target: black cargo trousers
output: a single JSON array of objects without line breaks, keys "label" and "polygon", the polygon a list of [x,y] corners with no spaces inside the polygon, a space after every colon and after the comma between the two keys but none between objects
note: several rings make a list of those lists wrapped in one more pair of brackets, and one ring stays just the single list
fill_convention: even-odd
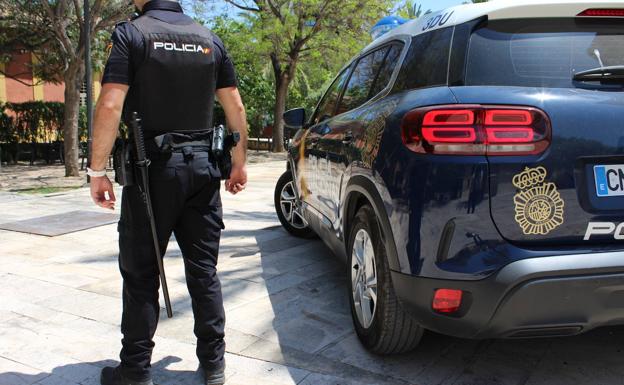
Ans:
[{"label": "black cargo trousers", "polygon": [[[149,152],[148,157],[152,160],[149,170],[151,195],[160,246],[164,255],[170,236],[174,234],[183,255],[187,285],[192,301],[192,308],[195,320],[194,331],[197,338],[197,355],[203,368],[213,370],[222,368],[225,348],[224,337],[225,317],[220,282],[216,273],[220,236],[223,228],[220,192],[220,171],[207,151],[189,153],[184,154],[179,152],[169,153]],[[130,379],[140,381],[149,377],[151,357],[154,344],[153,340],[159,317],[159,276],[148,219],[139,186],[124,186],[122,199],[121,218],[118,226],[120,251],[119,264],[123,280],[122,350],[120,354],[122,372]]]}]

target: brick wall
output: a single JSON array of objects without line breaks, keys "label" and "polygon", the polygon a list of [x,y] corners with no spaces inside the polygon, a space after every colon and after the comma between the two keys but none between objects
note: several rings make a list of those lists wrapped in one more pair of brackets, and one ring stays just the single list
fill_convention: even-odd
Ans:
[{"label": "brick wall", "polygon": [[[65,88],[63,82],[58,84],[45,82],[41,84],[36,78],[34,82],[38,84],[33,87],[33,76],[30,65],[34,57],[28,52],[17,52],[12,55],[11,60],[4,65],[0,64],[0,70],[10,76],[4,76],[0,73],[0,102],[10,102],[17,103],[38,100],[63,102]],[[101,88],[100,83],[101,74],[94,73],[94,96],[97,100]],[[16,77],[18,80],[11,78]]]}]

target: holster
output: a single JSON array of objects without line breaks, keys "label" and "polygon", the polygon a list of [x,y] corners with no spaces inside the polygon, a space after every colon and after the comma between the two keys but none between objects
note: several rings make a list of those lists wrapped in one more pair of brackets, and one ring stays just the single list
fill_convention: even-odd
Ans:
[{"label": "holster", "polygon": [[232,168],[232,149],[237,145],[240,140],[240,134],[237,132],[228,134],[230,135],[225,136],[224,134],[223,145],[223,150],[220,157],[217,157],[218,161],[218,166],[221,172],[222,179],[225,180],[229,179],[231,174]]},{"label": "holster", "polygon": [[135,179],[133,151],[131,143],[126,139],[117,138],[115,142],[113,153],[113,164],[115,172],[115,181],[121,186],[131,186],[135,184]]},{"label": "holster", "polygon": [[225,151],[217,160],[217,164],[220,171],[222,180],[229,180],[232,169],[232,160],[231,151]]}]

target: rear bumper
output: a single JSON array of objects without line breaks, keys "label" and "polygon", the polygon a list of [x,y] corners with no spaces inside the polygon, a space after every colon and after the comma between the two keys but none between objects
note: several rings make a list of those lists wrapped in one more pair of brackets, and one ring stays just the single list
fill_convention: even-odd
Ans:
[{"label": "rear bumper", "polygon": [[[425,328],[448,335],[470,338],[512,338],[571,335],[577,334],[602,326],[624,324],[624,252],[603,253],[534,258],[511,263],[492,276],[480,281],[441,280],[411,276],[396,272],[392,273],[395,290],[405,309],[413,315]],[[457,316],[446,316],[432,312],[431,305],[434,291],[440,288],[460,289],[465,292],[463,304]]]}]

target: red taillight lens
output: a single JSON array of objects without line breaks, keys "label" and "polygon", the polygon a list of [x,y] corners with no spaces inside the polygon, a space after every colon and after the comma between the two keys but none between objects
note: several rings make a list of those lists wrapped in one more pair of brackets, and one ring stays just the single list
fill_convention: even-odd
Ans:
[{"label": "red taillight lens", "polygon": [[577,15],[580,17],[624,17],[624,9],[588,9]]},{"label": "red taillight lens", "polygon": [[430,107],[411,111],[403,118],[403,140],[406,146],[414,152],[434,154],[472,155],[524,155],[541,153],[550,145],[550,123],[546,114],[537,109],[529,107],[465,106]]},{"label": "red taillight lens", "polygon": [[442,143],[473,143],[476,139],[476,130],[472,127],[463,128],[459,127],[423,127],[422,130],[423,138],[429,142]]},{"label": "red taillight lens", "polygon": [[487,143],[530,143],[534,141],[535,134],[532,128],[520,127],[486,127],[487,139]]},{"label": "red taillight lens", "polygon": [[528,126],[532,124],[533,120],[532,116],[530,112],[526,110],[507,110],[495,109],[491,110],[485,110],[485,126],[496,125],[517,125]]},{"label": "red taillight lens", "polygon": [[456,313],[460,309],[462,301],[463,293],[461,290],[451,289],[437,289],[434,294],[432,305],[433,310],[439,313],[449,314]]},{"label": "red taillight lens", "polygon": [[473,124],[475,120],[474,110],[433,110],[426,113],[423,120],[423,125],[428,126],[454,125]]}]

